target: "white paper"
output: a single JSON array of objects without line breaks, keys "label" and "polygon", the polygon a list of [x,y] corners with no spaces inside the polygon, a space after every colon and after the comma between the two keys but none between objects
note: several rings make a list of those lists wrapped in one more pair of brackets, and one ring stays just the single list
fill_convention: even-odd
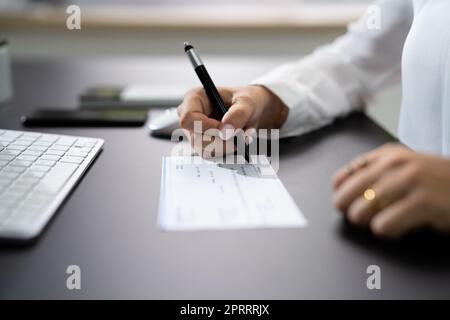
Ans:
[{"label": "white paper", "polygon": [[308,223],[276,175],[266,157],[259,157],[257,164],[228,165],[206,160],[197,156],[193,157],[163,157],[160,206],[158,223],[163,230],[193,230],[216,229],[264,228],[303,227]]}]

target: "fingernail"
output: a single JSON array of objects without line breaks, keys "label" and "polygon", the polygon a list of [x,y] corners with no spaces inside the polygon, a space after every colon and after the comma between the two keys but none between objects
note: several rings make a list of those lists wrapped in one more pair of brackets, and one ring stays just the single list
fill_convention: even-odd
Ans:
[{"label": "fingernail", "polygon": [[247,136],[249,135],[245,136],[245,142],[247,145],[251,144],[254,140],[252,136]]},{"label": "fingernail", "polygon": [[220,138],[223,140],[228,140],[234,136],[235,132],[235,128],[230,124],[225,124],[221,130],[220,133]]}]

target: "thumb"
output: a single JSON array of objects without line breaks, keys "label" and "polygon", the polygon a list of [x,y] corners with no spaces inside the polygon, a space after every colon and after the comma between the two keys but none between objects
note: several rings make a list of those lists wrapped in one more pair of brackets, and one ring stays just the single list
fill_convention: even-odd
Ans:
[{"label": "thumb", "polygon": [[253,112],[253,103],[250,98],[244,97],[238,97],[233,100],[233,103],[224,116],[221,122],[220,131],[221,129],[221,137],[223,140],[227,140],[231,138],[235,135],[237,129],[243,129],[251,119]]}]

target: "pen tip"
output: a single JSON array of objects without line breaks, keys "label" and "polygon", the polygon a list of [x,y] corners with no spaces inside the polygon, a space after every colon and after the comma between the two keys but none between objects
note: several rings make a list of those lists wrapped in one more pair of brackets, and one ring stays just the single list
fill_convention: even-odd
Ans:
[{"label": "pen tip", "polygon": [[190,43],[186,41],[185,43],[184,41],[184,49],[186,53],[188,50],[189,50],[193,48],[193,47]]}]

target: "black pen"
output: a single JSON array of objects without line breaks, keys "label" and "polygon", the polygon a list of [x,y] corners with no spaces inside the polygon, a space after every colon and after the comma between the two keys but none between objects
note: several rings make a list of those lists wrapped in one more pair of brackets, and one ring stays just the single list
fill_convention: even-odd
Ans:
[{"label": "black pen", "polygon": [[[193,46],[187,42],[184,42],[184,49],[199,79],[202,84],[209,99],[216,111],[221,120],[227,112],[227,109],[219,93],[206,68],[200,58],[196,53]],[[250,158],[249,153],[246,146],[244,141],[244,148],[245,150],[244,157],[247,162],[250,163]]]}]

